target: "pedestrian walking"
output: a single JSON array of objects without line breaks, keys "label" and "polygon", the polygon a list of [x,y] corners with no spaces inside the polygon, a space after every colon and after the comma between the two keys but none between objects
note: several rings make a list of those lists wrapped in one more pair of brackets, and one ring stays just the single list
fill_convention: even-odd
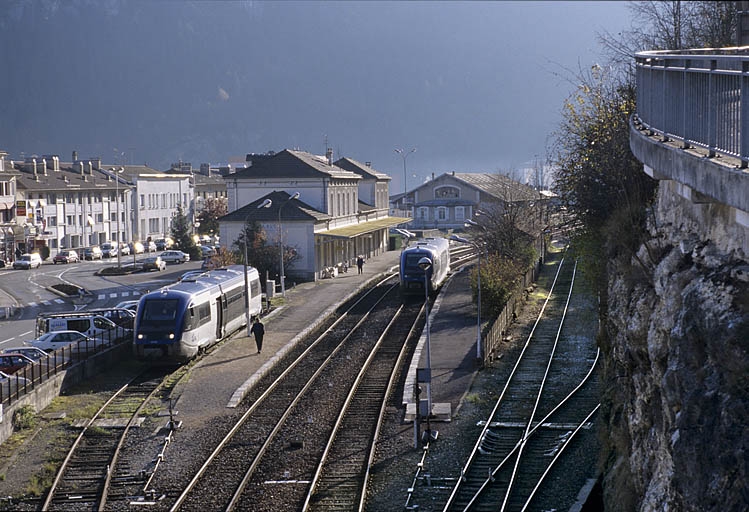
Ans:
[{"label": "pedestrian walking", "polygon": [[257,349],[257,353],[259,354],[261,353],[264,334],[264,325],[260,320],[258,316],[251,328],[251,332],[255,338]]},{"label": "pedestrian walking", "polygon": [[362,274],[363,272],[364,259],[361,255],[357,257],[357,262],[356,262],[358,269],[358,274]]}]

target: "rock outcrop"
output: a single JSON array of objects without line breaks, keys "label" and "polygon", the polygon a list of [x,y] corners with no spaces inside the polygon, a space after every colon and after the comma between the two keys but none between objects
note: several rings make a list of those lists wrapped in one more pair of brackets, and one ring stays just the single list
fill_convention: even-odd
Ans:
[{"label": "rock outcrop", "polygon": [[749,358],[749,265],[741,249],[723,253],[715,244],[687,235],[652,229],[651,238],[631,260],[611,262],[609,269],[608,307],[602,344],[607,354],[605,399],[608,425],[608,451],[604,472],[604,499],[607,511],[719,511],[746,510],[749,505]]}]

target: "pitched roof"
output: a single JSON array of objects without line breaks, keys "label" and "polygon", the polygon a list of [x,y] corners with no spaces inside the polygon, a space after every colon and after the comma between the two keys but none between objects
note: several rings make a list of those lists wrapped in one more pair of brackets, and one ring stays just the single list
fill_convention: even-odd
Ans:
[{"label": "pitched roof", "polygon": [[501,200],[508,202],[535,200],[539,199],[539,193],[531,187],[520,183],[504,175],[496,173],[446,173],[441,176],[451,176],[458,180],[476,188]]},{"label": "pitched roof", "polygon": [[374,169],[370,166],[359,162],[353,159],[345,157],[334,162],[334,165],[346,170],[356,173],[366,178],[368,177],[381,180],[391,180],[392,178],[388,175]]},{"label": "pitched roof", "polygon": [[[260,222],[278,222],[279,214],[279,208],[283,207],[282,214],[282,221],[319,221],[330,220],[330,216],[316,210],[299,199],[290,199],[291,195],[284,191],[274,191],[218,219],[221,222],[245,222],[249,220]],[[272,204],[268,207],[260,207],[266,199],[270,199]]]},{"label": "pitched roof", "polygon": [[326,177],[341,179],[361,179],[360,175],[333,165],[328,164],[325,157],[305,152],[285,149],[284,150],[247,168],[226,177],[230,179],[251,179],[284,177],[285,178],[307,178]]}]

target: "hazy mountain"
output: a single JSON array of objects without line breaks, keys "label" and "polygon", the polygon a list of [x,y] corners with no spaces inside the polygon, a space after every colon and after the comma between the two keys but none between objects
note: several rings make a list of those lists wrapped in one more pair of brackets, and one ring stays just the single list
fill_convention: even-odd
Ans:
[{"label": "hazy mountain", "polygon": [[326,138],[336,155],[367,161],[394,177],[393,189],[402,190],[402,159],[392,151],[395,147],[418,148],[407,160],[409,175],[478,170],[489,171],[543,157],[548,135],[556,127],[562,102],[573,86],[554,74],[564,68],[586,67],[595,57],[595,30],[617,31],[626,12],[621,3],[513,2],[204,2],[124,0],[5,0],[0,15],[0,61],[4,79],[0,81],[0,147],[16,158],[23,153],[58,153],[66,161],[74,149],[83,157],[100,156],[106,161],[145,163],[161,169],[180,159],[194,162],[225,162],[232,156],[294,147],[323,154]]}]

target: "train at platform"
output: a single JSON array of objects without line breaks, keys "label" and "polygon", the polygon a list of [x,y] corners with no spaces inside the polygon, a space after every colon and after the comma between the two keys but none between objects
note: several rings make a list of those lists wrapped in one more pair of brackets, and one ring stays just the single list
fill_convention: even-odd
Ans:
[{"label": "train at platform", "polygon": [[[400,265],[399,272],[401,293],[405,295],[419,294],[424,295],[426,285],[430,294],[436,292],[444,282],[450,270],[450,242],[444,238],[427,238],[418,241],[403,250],[400,257]],[[431,265],[426,271],[426,280],[425,271],[419,265],[419,261],[426,257],[431,261]]]},{"label": "train at platform", "polygon": [[133,344],[135,356],[140,359],[154,359],[178,362],[188,361],[207,348],[247,325],[247,314],[245,308],[245,288],[249,290],[249,317],[253,318],[262,312],[261,286],[258,271],[253,267],[247,267],[246,282],[243,265],[232,265],[227,267],[212,270],[183,279],[176,283],[146,294],[141,297],[138,304]]}]

